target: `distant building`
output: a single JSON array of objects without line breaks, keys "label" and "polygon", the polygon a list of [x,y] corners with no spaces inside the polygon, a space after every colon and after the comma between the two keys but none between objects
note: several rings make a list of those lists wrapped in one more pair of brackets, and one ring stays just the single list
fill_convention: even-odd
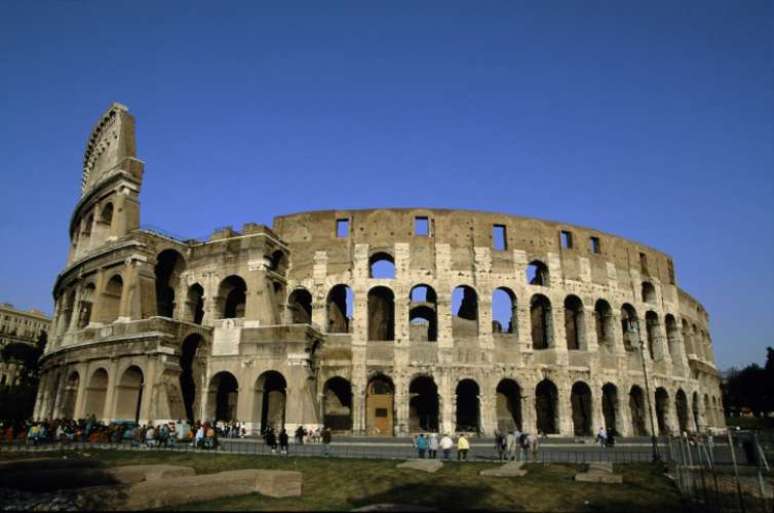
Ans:
[{"label": "distant building", "polygon": [[0,385],[16,385],[24,372],[24,367],[21,361],[3,356],[8,352],[3,349],[15,344],[23,344],[35,348],[46,338],[50,329],[51,319],[39,310],[33,309],[26,311],[18,309],[9,303],[1,303],[0,308],[0,356]]}]

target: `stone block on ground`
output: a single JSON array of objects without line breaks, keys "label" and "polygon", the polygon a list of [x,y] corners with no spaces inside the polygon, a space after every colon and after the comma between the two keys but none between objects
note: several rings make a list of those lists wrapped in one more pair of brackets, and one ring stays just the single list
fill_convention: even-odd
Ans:
[{"label": "stone block on ground", "polygon": [[245,469],[208,474],[170,478],[160,480],[144,481],[127,486],[127,498],[124,503],[114,505],[115,509],[132,510],[141,510],[155,508],[161,508],[227,497],[258,493],[271,497],[292,497],[301,495],[302,483],[302,476],[301,472],[272,470]]},{"label": "stone block on ground", "polygon": [[130,484],[146,481],[190,476],[194,476],[196,471],[191,467],[160,464],[153,464],[151,465],[132,465],[113,467],[105,469],[106,472],[115,478],[119,483]]},{"label": "stone block on ground", "polygon": [[598,472],[613,473],[613,462],[593,462],[588,464],[587,472]]},{"label": "stone block on ground", "polygon": [[605,483],[610,484],[620,484],[624,481],[622,475],[603,472],[583,472],[575,474],[575,480],[581,482]]},{"label": "stone block on ground", "polygon": [[438,471],[443,465],[442,461],[435,459],[412,459],[397,465],[397,468],[417,470],[432,473]]},{"label": "stone block on ground", "polygon": [[524,468],[524,462],[519,462],[513,461],[497,467],[480,471],[480,475],[486,477],[523,477],[528,472]]}]

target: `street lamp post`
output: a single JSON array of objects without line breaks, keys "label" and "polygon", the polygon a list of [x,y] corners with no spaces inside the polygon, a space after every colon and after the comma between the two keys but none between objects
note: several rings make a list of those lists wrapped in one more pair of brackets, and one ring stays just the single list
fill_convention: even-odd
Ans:
[{"label": "street lamp post", "polygon": [[639,332],[638,319],[630,320],[628,330],[631,338],[635,338],[639,348],[640,352],[645,388],[647,406],[651,429],[652,461],[657,462],[661,460],[658,447],[655,424],[653,415],[649,382],[645,360],[645,351],[644,344]]}]

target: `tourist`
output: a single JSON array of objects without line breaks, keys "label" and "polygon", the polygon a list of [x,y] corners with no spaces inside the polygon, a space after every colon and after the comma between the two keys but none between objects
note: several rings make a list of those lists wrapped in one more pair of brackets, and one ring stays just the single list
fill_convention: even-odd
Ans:
[{"label": "tourist", "polygon": [[330,428],[325,427],[323,431],[321,436],[324,447],[324,456],[330,456],[330,446],[332,439],[332,434]]},{"label": "tourist", "polygon": [[265,442],[267,446],[271,449],[271,454],[276,454],[276,437],[272,427],[269,427],[265,434]]},{"label": "tourist", "polygon": [[606,443],[607,447],[614,447],[615,443],[615,433],[613,429],[609,429],[611,430],[607,430],[607,436]]},{"label": "tourist", "polygon": [[605,427],[603,426],[604,427],[600,427],[599,431],[596,438],[597,438],[597,442],[599,443],[600,447],[604,447],[606,445],[607,439],[607,435]]},{"label": "tourist", "polygon": [[217,438],[215,429],[212,425],[208,425],[205,431],[205,445],[207,449],[212,449],[217,447]]},{"label": "tourist", "polygon": [[438,433],[432,432],[429,437],[428,448],[428,457],[431,459],[437,459],[437,451],[439,447]]},{"label": "tourist", "polygon": [[169,432],[169,428],[168,424],[162,424],[159,430],[159,447],[163,446],[164,448],[168,448]]},{"label": "tourist", "polygon": [[307,434],[305,429],[304,429],[303,425],[299,425],[295,432],[295,436],[296,442],[299,445],[303,445],[305,436]]},{"label": "tourist", "polygon": [[197,429],[195,434],[193,446],[196,448],[203,448],[205,435],[204,428],[203,424],[200,424]]},{"label": "tourist", "polygon": [[417,450],[418,458],[423,459],[425,458],[425,454],[427,450],[428,446],[428,442],[424,435],[425,434],[420,433],[415,440],[415,445]]},{"label": "tourist", "polygon": [[445,460],[450,460],[450,455],[451,449],[453,448],[454,444],[451,438],[448,434],[444,434],[439,443],[439,446],[443,452],[443,456]]},{"label": "tourist", "polygon": [[464,433],[460,433],[458,436],[457,445],[457,460],[467,461],[467,457],[469,449],[470,449],[470,445]]},{"label": "tourist", "polygon": [[156,446],[156,433],[152,423],[147,430],[145,434],[145,438],[146,444],[148,448],[152,448]]},{"label": "tourist", "polygon": [[518,429],[509,431],[506,437],[506,443],[507,457],[510,461],[514,461],[516,459],[518,452],[518,438],[519,434]]},{"label": "tourist", "polygon": [[507,449],[507,443],[506,438],[498,429],[495,433],[495,448],[498,455],[498,459],[500,462],[504,461]]},{"label": "tourist", "polygon": [[528,438],[528,443],[529,451],[532,456],[534,462],[537,462],[538,452],[539,447],[540,443],[540,438],[534,434],[530,434]]},{"label": "tourist", "polygon": [[518,442],[519,450],[521,455],[519,459],[521,461],[528,461],[529,438],[529,434],[523,431],[518,438]]},{"label": "tourist", "polygon": [[287,455],[289,446],[289,438],[287,433],[284,427],[279,434],[279,438],[280,454]]}]

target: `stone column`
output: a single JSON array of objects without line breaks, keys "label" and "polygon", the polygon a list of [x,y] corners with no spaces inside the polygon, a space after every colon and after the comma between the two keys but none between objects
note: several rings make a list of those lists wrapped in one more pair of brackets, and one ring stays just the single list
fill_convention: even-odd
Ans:
[{"label": "stone column", "polygon": [[589,306],[584,306],[583,311],[583,338],[581,348],[593,353],[598,352],[599,343],[597,339],[596,327],[595,312],[593,305]]},{"label": "stone column", "polygon": [[521,398],[522,430],[529,433],[537,433],[537,423],[535,397],[535,389],[536,385],[532,379],[525,379],[520,382],[521,390]]},{"label": "stone column", "polygon": [[603,384],[596,381],[594,381],[594,387],[592,390],[592,433],[596,433],[600,427],[604,427],[605,423],[603,407],[603,395],[602,388]]},{"label": "stone column", "polygon": [[394,428],[393,432],[398,436],[406,436],[409,431],[409,397],[408,389],[409,385],[406,381],[405,376],[398,374],[394,380],[394,410],[395,414],[394,423]]},{"label": "stone column", "polygon": [[571,393],[571,385],[566,384],[567,380],[562,379],[560,383],[556,383],[558,395],[557,406],[559,421],[558,425],[559,433],[564,436],[574,436],[574,428],[572,416]]},{"label": "stone column", "polygon": [[85,404],[87,387],[91,377],[88,373],[88,366],[84,364],[80,366],[78,370],[80,378],[76,398],[73,416],[76,419],[83,418],[83,411],[85,408]]},{"label": "stone column", "polygon": [[157,420],[151,418],[152,410],[152,403],[154,400],[155,388],[158,381],[157,362],[155,357],[147,359],[147,364],[144,373],[142,388],[142,396],[140,408],[140,423],[145,423]]},{"label": "stone column", "polygon": [[119,361],[116,359],[112,359],[110,363],[108,375],[108,380],[105,398],[105,402],[102,416],[101,417],[107,421],[111,421],[116,418],[115,411],[115,404],[117,392],[117,386],[120,381],[121,376],[118,375],[119,365]]},{"label": "stone column", "polygon": [[438,390],[442,400],[440,400],[440,412],[439,427],[442,432],[450,434],[454,432],[454,402],[455,398],[453,393],[451,384],[452,380],[448,372],[444,372],[439,375]]}]

